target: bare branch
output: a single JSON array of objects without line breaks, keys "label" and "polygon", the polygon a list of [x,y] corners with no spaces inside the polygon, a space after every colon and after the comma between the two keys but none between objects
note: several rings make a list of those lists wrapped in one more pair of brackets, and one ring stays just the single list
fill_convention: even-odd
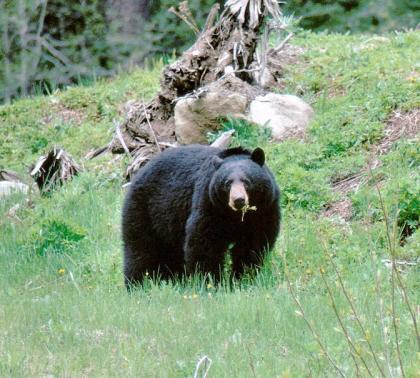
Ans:
[{"label": "bare branch", "polygon": [[120,142],[124,150],[129,157],[132,157],[130,152],[124,140],[123,136],[121,132],[119,123],[118,122],[114,122],[115,126],[116,135]]},{"label": "bare branch", "polygon": [[315,340],[330,363],[341,377],[345,378],[344,372],[338,366],[334,360],[331,356],[322,342],[318,334],[308,318],[300,302],[292,288],[289,276],[287,270],[287,265],[285,255],[285,253],[282,253],[283,263],[284,261],[285,276],[287,283],[289,291],[294,301],[299,309],[299,314],[304,320],[313,336]]},{"label": "bare branch", "polygon": [[[381,191],[377,182],[375,182],[375,187],[377,191],[382,212],[384,216],[386,237],[387,239],[389,251],[391,256],[392,264],[391,284],[392,292],[392,300],[393,326],[395,335],[397,352],[402,375],[405,377],[399,344],[399,338],[395,310],[395,277],[397,278],[399,286],[403,294],[404,303],[405,303],[411,316],[416,337],[418,350],[420,350],[420,337],[417,325],[416,315],[411,307],[407,292],[397,267],[396,260],[395,238],[396,232],[396,224],[394,228],[394,243],[391,238],[390,221],[382,196]],[[368,169],[371,177],[374,177],[372,170],[369,165]]]},{"label": "bare branch", "polygon": [[[354,344],[349,334],[347,329],[344,324],[338,311],[334,297],[330,288],[326,280],[324,272],[321,267],[320,271],[323,282],[326,288],[331,301],[332,307],[340,326],[347,341],[353,351],[362,362],[368,373],[372,377],[374,377],[368,366],[365,360],[361,354],[357,349]],[[351,354],[357,370],[359,370],[359,367],[357,361],[351,352]]]},{"label": "bare branch", "polygon": [[212,360],[207,356],[203,356],[197,363],[195,369],[193,378],[198,378],[201,367],[203,365],[204,370],[200,377],[202,378],[206,378],[209,370],[211,366],[212,362]]},{"label": "bare branch", "polygon": [[383,299],[381,296],[382,291],[380,281],[380,275],[381,271],[375,267],[379,266],[377,264],[376,254],[372,247],[371,234],[369,229],[368,233],[369,239],[369,249],[371,260],[372,266],[375,270],[375,276],[374,274],[375,284],[375,292],[377,304],[379,311],[379,315],[381,323],[381,332],[383,348],[389,376],[391,377],[393,376],[392,371],[390,359],[390,352],[388,346],[385,328],[385,320],[383,304]]},{"label": "bare branch", "polygon": [[343,282],[340,271],[335,263],[328,250],[325,240],[322,240],[322,244],[324,253],[333,267],[339,282],[341,288],[349,304],[353,314],[363,334],[364,338],[368,345],[371,353],[374,359],[376,365],[378,369],[381,374],[381,376],[385,377],[385,375],[374,351],[366,331],[361,321],[357,311]]},{"label": "bare branch", "polygon": [[37,70],[38,65],[41,57],[41,45],[42,47],[41,38],[42,30],[43,30],[46,13],[47,3],[48,5],[48,0],[44,0],[42,3],[40,17],[39,16],[38,26],[35,38],[36,43],[34,51],[35,51],[35,55],[34,60],[32,66],[32,75],[34,75]]},{"label": "bare branch", "polygon": [[149,119],[149,115],[146,110],[146,107],[144,101],[142,101],[142,103],[144,114],[145,117],[151,132],[158,150],[160,152],[162,151],[155,133],[153,128],[151,124]]}]

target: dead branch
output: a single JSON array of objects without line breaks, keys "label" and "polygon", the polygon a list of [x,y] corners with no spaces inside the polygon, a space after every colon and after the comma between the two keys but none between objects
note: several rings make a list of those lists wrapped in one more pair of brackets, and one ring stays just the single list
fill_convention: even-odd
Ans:
[{"label": "dead branch", "polygon": [[44,194],[49,192],[56,187],[61,185],[82,171],[82,167],[74,161],[72,157],[63,149],[55,146],[48,154],[40,157],[31,170],[30,174],[38,185],[40,192]]},{"label": "dead branch", "polygon": [[[219,7],[214,5],[209,13],[205,26],[194,44],[175,62],[164,68],[161,80],[161,88],[156,97],[147,104],[134,107],[120,127],[122,136],[115,135],[108,148],[114,153],[126,152],[121,140],[125,141],[126,146],[131,153],[140,148],[146,148],[145,144],[153,143],[158,153],[162,141],[169,143],[175,143],[174,108],[178,99],[190,96],[199,96],[204,93],[206,86],[221,78],[228,72],[247,83],[251,83],[253,79],[252,71],[256,69],[252,66],[254,59],[254,55],[265,16],[270,15],[277,20],[280,16],[280,10],[277,2],[273,0],[252,0],[246,1],[228,0],[219,20],[215,22]],[[178,10],[170,9],[195,29],[195,25],[186,3],[181,3]],[[235,73],[228,68],[233,65]],[[142,161],[145,154],[140,154]]]},{"label": "dead branch", "polygon": [[221,148],[223,149],[228,147],[235,132],[234,128],[221,134],[211,145],[213,147]]}]

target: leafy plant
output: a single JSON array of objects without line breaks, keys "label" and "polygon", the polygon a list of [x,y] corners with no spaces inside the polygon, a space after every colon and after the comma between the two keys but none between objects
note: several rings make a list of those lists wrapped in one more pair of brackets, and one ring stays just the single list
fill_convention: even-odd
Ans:
[{"label": "leafy plant", "polygon": [[271,136],[271,132],[269,128],[265,128],[248,122],[244,120],[232,118],[227,118],[229,119],[221,120],[221,128],[219,132],[209,134],[209,142],[213,141],[222,133],[233,129],[235,132],[233,135],[231,145],[240,145],[252,149],[256,147],[261,144],[266,144]]},{"label": "leafy plant", "polygon": [[43,223],[38,233],[34,236],[35,240],[33,246],[36,253],[43,256],[49,253],[67,253],[73,251],[80,240],[81,241],[86,235],[86,231],[80,228],[60,220],[50,220]]}]

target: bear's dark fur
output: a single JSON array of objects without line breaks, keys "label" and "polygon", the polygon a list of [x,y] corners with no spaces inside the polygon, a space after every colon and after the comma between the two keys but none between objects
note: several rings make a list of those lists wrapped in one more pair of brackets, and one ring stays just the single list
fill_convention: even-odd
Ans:
[{"label": "bear's dark fur", "polygon": [[[210,273],[217,280],[222,269],[225,254],[230,244],[234,244],[231,251],[233,276],[239,277],[246,267],[255,267],[261,265],[266,252],[273,247],[279,231],[280,218],[279,199],[280,192],[272,174],[264,163],[265,158],[263,150],[258,148],[251,152],[240,147],[224,150],[207,146],[195,145],[168,149],[153,159],[137,173],[133,180],[125,200],[122,217],[122,230],[124,249],[124,273],[127,286],[141,282],[146,274],[167,278],[184,273],[190,274],[195,272]],[[245,204],[256,209],[249,209],[244,216],[241,210]]]}]

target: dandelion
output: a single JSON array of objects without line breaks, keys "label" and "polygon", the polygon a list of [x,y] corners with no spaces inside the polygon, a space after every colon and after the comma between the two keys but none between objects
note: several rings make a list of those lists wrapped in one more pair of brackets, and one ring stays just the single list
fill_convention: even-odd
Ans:
[{"label": "dandelion", "polygon": [[58,270],[58,274],[63,275],[65,274],[65,269],[61,268],[59,269]]},{"label": "dandelion", "polygon": [[207,289],[209,289],[213,288],[213,286],[210,282],[208,285],[207,283]]}]

